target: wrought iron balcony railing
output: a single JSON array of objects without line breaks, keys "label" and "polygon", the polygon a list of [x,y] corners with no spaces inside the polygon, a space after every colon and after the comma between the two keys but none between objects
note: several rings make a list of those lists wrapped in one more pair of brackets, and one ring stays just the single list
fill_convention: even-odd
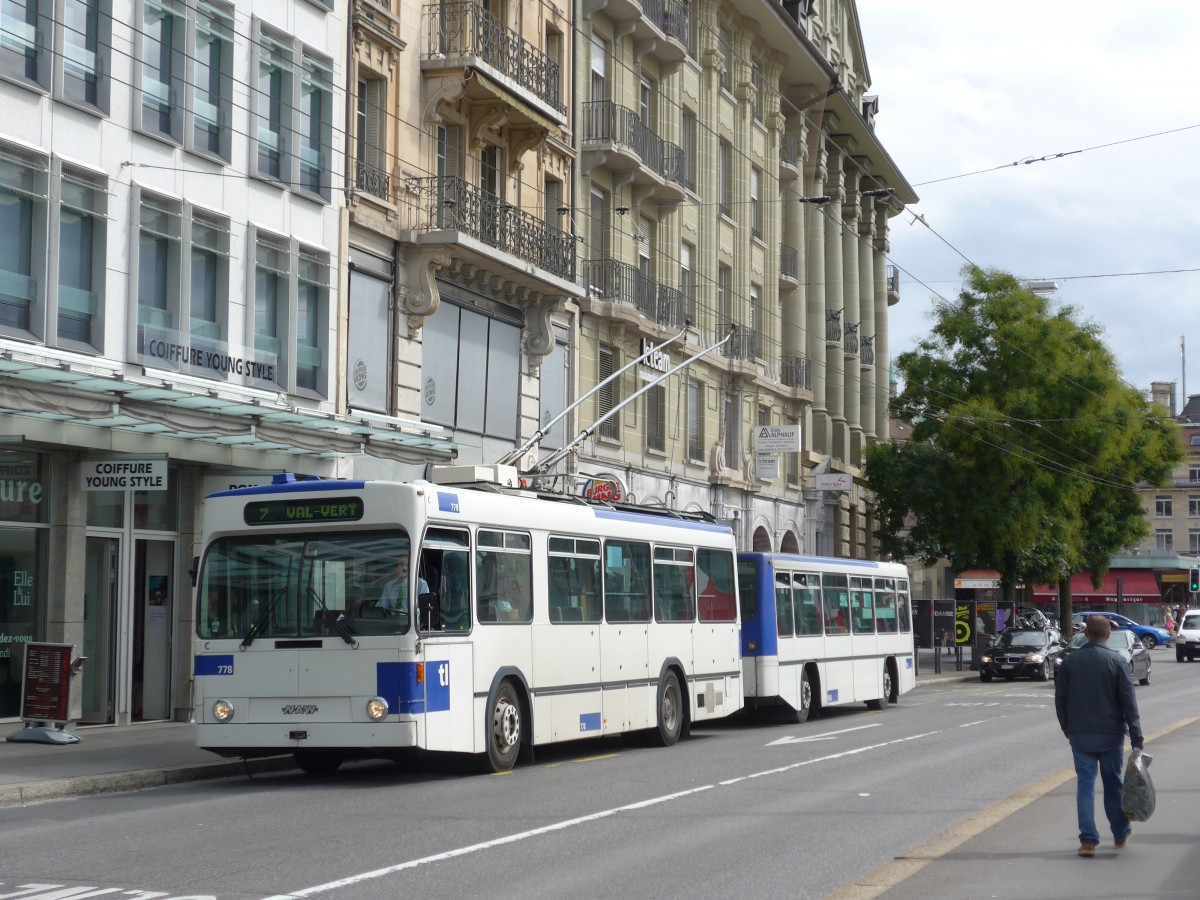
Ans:
[{"label": "wrought iron balcony railing", "polygon": [[[757,331],[733,322],[736,329],[731,339],[721,346],[720,353],[728,358],[750,362],[757,360],[761,353],[762,335]],[[729,333],[730,323],[724,323],[719,325],[714,339],[718,340]]]},{"label": "wrought iron balcony railing", "polygon": [[887,291],[890,293],[899,293],[899,271],[895,265],[889,264],[886,268],[886,279]]},{"label": "wrought iron balcony railing", "polygon": [[798,169],[799,161],[799,143],[798,138],[794,135],[785,133],[781,135],[780,146],[780,162],[791,166]]},{"label": "wrought iron balcony railing", "polygon": [[563,279],[574,281],[576,272],[575,240],[572,236],[548,224],[541,218],[526,212],[458,177],[452,176],[434,177],[413,180],[417,198],[415,229],[428,231],[452,230],[464,233],[482,242],[521,259]]},{"label": "wrought iron balcony railing", "polygon": [[643,316],[658,324],[673,327],[682,327],[690,318],[688,298],[683,292],[660,284],[630,264],[610,259],[583,260],[583,273],[588,296],[594,299],[631,304]]},{"label": "wrought iron balcony railing", "polygon": [[798,253],[797,249],[788,245],[780,244],[780,275],[786,277],[793,279],[798,279],[799,270],[798,261]]},{"label": "wrought iron balcony railing", "polygon": [[560,65],[537,47],[509,28],[476,2],[462,1],[427,5],[424,11],[426,22],[426,58],[460,59],[465,63],[473,58],[480,59],[502,74],[512,79],[555,110],[565,114],[566,108],[562,98]]},{"label": "wrought iron balcony railing", "polygon": [[606,142],[628,149],[645,167],[663,179],[685,186],[688,182],[685,151],[676,144],[664,140],[646,125],[635,111],[611,101],[590,101],[584,104],[583,141]]},{"label": "wrought iron balcony railing", "polygon": [[826,343],[839,344],[842,340],[842,325],[840,319],[840,313],[838,318],[833,318],[827,312],[826,323]]},{"label": "wrought iron balcony railing", "polygon": [[781,380],[784,385],[792,388],[811,389],[811,360],[804,356],[794,355],[783,356],[781,364]]},{"label": "wrought iron balcony railing", "polygon": [[858,355],[859,349],[859,339],[856,328],[852,331],[847,326],[843,344],[845,354],[849,356],[854,356]]},{"label": "wrought iron balcony railing", "polygon": [[367,193],[386,201],[390,200],[390,178],[389,174],[359,161],[356,165],[355,182],[357,190]]},{"label": "wrought iron balcony railing", "polygon": [[860,365],[864,367],[869,367],[874,365],[875,361],[875,355],[873,347],[874,337],[863,337],[860,342],[859,359],[860,357]]}]

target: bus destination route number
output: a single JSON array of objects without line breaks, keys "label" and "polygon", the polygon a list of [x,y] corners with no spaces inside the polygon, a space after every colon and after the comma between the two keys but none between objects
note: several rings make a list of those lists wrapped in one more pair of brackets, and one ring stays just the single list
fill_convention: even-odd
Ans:
[{"label": "bus destination route number", "polygon": [[356,521],[363,517],[363,502],[360,498],[346,497],[347,498],[270,500],[250,502],[244,507],[244,520],[247,525],[270,525],[290,523]]}]

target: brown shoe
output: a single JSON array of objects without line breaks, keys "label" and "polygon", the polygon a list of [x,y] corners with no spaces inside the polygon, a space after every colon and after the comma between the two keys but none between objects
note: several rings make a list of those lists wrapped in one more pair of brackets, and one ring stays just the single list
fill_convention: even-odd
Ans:
[{"label": "brown shoe", "polygon": [[1084,841],[1081,844],[1078,850],[1078,855],[1082,857],[1093,857],[1095,850],[1098,845],[1096,842]]},{"label": "brown shoe", "polygon": [[1118,849],[1124,848],[1126,845],[1130,836],[1131,832],[1127,832],[1126,834],[1114,838],[1114,846]]}]

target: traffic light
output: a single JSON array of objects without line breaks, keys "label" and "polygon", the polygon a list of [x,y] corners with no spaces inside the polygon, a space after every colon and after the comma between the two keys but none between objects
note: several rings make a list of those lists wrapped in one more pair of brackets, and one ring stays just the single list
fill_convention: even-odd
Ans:
[{"label": "traffic light", "polygon": [[1200,568],[1194,567],[1189,570],[1189,591],[1193,593],[1200,592]]}]

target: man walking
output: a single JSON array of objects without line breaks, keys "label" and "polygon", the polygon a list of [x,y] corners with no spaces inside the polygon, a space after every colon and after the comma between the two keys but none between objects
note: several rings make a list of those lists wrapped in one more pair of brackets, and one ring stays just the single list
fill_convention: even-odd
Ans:
[{"label": "man walking", "polygon": [[1103,785],[1104,809],[1112,831],[1116,849],[1124,847],[1132,830],[1121,808],[1124,733],[1128,730],[1132,748],[1142,749],[1143,738],[1134,687],[1128,665],[1120,655],[1105,645],[1112,629],[1106,616],[1089,617],[1085,626],[1086,644],[1068,656],[1056,675],[1055,700],[1059,722],[1072,747],[1077,778],[1077,807],[1080,845],[1079,856],[1092,857],[1099,842],[1094,810],[1095,781],[1098,766]]}]

